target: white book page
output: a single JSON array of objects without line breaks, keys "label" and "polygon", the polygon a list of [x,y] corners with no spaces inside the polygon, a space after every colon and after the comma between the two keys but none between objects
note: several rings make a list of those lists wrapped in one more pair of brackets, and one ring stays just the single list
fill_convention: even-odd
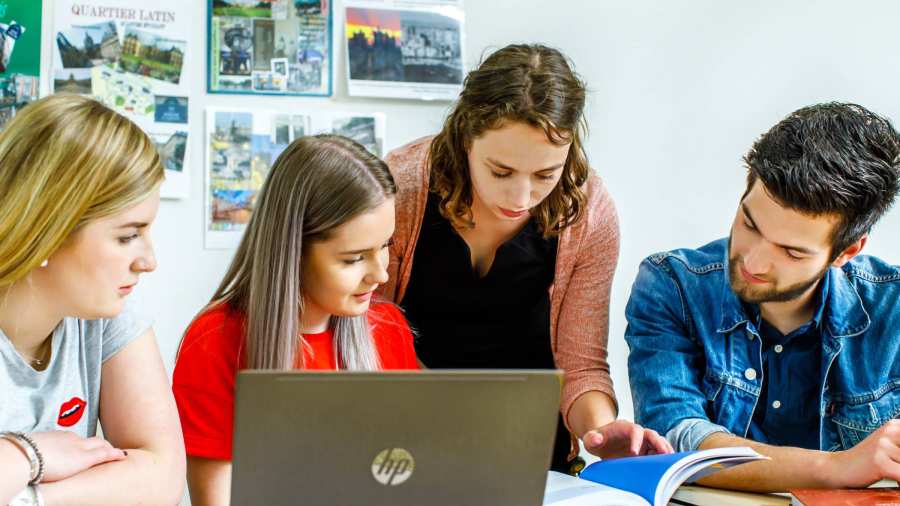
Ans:
[{"label": "white book page", "polygon": [[635,494],[585,480],[561,473],[549,471],[544,497],[543,506],[650,506],[647,501]]}]

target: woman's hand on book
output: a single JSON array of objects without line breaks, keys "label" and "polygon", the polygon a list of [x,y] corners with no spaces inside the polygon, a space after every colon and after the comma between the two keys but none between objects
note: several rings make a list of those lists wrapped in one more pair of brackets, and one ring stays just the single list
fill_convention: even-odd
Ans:
[{"label": "woman's hand on book", "polygon": [[653,430],[646,429],[641,426],[625,420],[617,420],[599,428],[588,431],[582,437],[582,441],[586,450],[594,455],[605,459],[643,455],[672,453],[673,449],[666,439]]}]

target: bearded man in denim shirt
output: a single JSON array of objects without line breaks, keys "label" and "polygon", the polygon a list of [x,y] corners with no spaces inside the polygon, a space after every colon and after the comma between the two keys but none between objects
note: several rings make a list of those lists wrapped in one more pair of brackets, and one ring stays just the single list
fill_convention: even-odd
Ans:
[{"label": "bearded man in denim shirt", "polygon": [[900,184],[900,138],[890,122],[857,105],[832,103],[800,108],[763,135],[744,158],[748,169],[747,189],[739,204],[729,237],[695,249],[684,249],[653,255],[642,263],[626,309],[630,380],[638,423],[665,435],[677,451],[748,445],[772,459],[723,471],[700,481],[704,485],[758,491],[775,491],[796,488],[864,487],[883,478],[900,479],[900,383],[900,268],[862,253],[871,228],[892,205]]}]

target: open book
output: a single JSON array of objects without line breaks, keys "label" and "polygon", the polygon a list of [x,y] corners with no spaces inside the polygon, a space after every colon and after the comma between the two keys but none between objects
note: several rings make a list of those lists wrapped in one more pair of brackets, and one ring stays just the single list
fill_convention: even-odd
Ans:
[{"label": "open book", "polygon": [[597,506],[606,505],[629,506],[665,506],[682,483],[689,483],[720,470],[737,465],[766,458],[748,447],[732,447],[670,454],[614,459],[597,462],[584,469],[579,478],[553,472],[549,473],[544,499],[544,506]]}]

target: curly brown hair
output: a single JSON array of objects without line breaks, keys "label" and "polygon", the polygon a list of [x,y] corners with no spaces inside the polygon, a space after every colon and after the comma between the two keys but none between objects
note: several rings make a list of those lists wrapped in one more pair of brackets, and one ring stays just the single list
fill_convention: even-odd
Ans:
[{"label": "curly brown hair", "polygon": [[552,192],[532,212],[544,236],[549,238],[580,219],[586,199],[582,186],[587,180],[590,170],[582,141],[586,128],[583,113],[587,88],[573,70],[567,58],[558,50],[542,45],[509,45],[491,54],[466,77],[460,97],[440,132],[431,143],[429,157],[431,175],[430,190],[440,197],[440,212],[457,228],[470,228],[474,226],[471,210],[472,192],[467,154],[473,141],[489,130],[499,128],[506,122],[521,122],[543,130],[549,141],[557,145],[571,143],[559,182]]}]

